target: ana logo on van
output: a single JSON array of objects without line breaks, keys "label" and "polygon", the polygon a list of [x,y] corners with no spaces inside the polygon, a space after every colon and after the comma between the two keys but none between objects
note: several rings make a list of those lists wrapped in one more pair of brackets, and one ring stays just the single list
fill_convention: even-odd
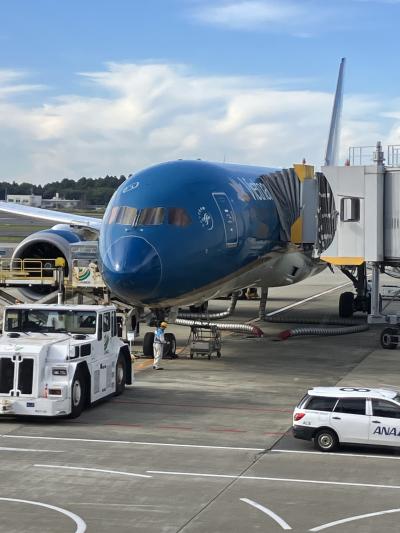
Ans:
[{"label": "ana logo on van", "polygon": [[377,426],[373,433],[374,435],[376,434],[390,436],[395,436],[400,437],[400,428],[393,427]]}]

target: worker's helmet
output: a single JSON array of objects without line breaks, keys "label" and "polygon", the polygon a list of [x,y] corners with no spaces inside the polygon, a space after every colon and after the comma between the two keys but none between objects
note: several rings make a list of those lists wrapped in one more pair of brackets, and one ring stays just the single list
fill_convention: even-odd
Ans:
[{"label": "worker's helmet", "polygon": [[168,326],[168,325],[164,320],[162,323],[161,321],[160,327],[163,328],[167,328]]}]

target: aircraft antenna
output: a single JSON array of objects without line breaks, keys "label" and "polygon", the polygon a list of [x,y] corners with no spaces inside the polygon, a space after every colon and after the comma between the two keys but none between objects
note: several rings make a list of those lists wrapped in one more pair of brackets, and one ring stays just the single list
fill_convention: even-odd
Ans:
[{"label": "aircraft antenna", "polygon": [[340,125],[342,108],[343,98],[343,84],[345,61],[347,60],[343,57],[341,60],[334,101],[330,125],[329,134],[325,158],[325,166],[332,166],[337,164],[338,147],[340,138]]}]

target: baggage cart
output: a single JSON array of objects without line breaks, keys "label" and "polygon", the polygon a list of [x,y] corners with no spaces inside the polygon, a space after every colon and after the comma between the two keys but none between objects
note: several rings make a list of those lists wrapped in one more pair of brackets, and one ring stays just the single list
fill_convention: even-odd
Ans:
[{"label": "baggage cart", "polygon": [[217,326],[191,326],[190,358],[193,359],[194,355],[207,356],[209,360],[214,352],[219,359],[221,356],[221,335]]}]

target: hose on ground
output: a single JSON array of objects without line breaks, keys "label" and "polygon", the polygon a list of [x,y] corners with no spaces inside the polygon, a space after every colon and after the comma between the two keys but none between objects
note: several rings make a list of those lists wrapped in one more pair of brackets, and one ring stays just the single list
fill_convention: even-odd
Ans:
[{"label": "hose on ground", "polygon": [[366,321],[362,319],[349,319],[333,317],[315,318],[303,317],[299,317],[291,315],[275,316],[277,315],[271,316],[267,315],[264,320],[267,322],[276,323],[310,324],[324,325],[347,326],[355,326],[362,325]]},{"label": "hose on ground", "polygon": [[218,323],[200,320],[192,320],[177,318],[174,323],[186,326],[203,327],[207,328],[216,327],[220,330],[232,331],[239,332],[249,333],[257,337],[262,337],[264,334],[262,330],[258,326],[236,323]]},{"label": "hose on ground", "polygon": [[299,328],[295,328],[283,331],[278,335],[281,340],[285,340],[290,337],[307,336],[332,336],[363,332],[369,329],[369,327],[366,323],[365,325],[352,326],[348,327],[336,328],[315,328],[309,327]]}]

